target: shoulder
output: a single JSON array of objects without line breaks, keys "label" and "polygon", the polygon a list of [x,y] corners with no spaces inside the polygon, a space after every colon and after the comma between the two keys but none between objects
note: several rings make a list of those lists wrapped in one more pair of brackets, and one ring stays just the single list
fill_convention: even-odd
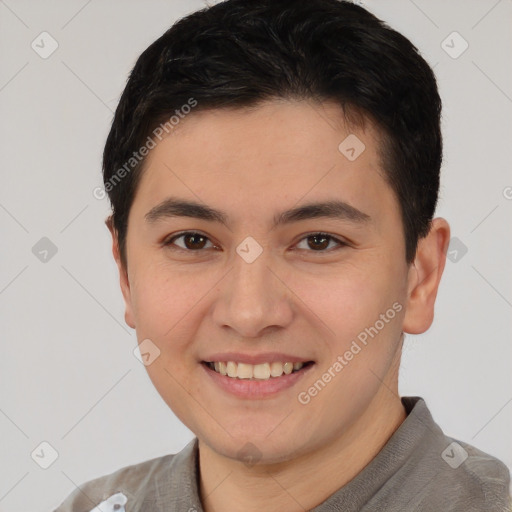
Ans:
[{"label": "shoulder", "polygon": [[123,467],[109,474],[94,479],[82,484],[69,495],[65,500],[54,512],[89,512],[104,501],[118,493],[123,493],[131,503],[130,509],[138,510],[133,506],[142,502],[156,492],[158,482],[170,471],[175,454],[169,454],[132,465]]},{"label": "shoulder", "polygon": [[422,482],[422,487],[417,489],[417,494],[413,499],[418,505],[410,509],[421,511],[442,510],[449,512],[512,512],[512,504],[510,492],[510,475],[509,470],[505,464],[494,456],[490,455],[467,443],[444,435],[444,441],[442,446],[438,446],[424,457],[425,465],[419,467],[412,471],[411,476],[416,479],[418,483]]},{"label": "shoulder", "polygon": [[444,473],[451,476],[449,480],[458,494],[458,498],[468,511],[512,511],[510,491],[510,473],[508,467],[501,461],[492,455],[488,454],[465,442],[449,438],[451,442],[445,451],[443,457],[446,461],[452,454],[456,457],[455,451],[459,452],[460,465],[455,464],[451,472]]},{"label": "shoulder", "polygon": [[424,400],[419,397],[403,397],[402,400],[409,413],[397,438],[406,450],[407,455],[400,473],[403,479],[402,484],[398,492],[407,503],[409,510],[422,511],[442,510],[448,512],[512,512],[510,489],[510,473],[508,468],[502,461],[470,444],[446,435],[433,418]]}]

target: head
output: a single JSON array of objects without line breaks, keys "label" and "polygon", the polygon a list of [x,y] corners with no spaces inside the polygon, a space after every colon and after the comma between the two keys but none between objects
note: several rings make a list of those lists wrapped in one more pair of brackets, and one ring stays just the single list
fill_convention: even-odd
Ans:
[{"label": "head", "polygon": [[[198,437],[218,452],[234,458],[248,440],[260,448],[265,460],[284,460],[326,444],[357,421],[384,387],[396,386],[403,332],[422,333],[430,326],[450,230],[444,219],[433,219],[438,195],[442,147],[440,128],[441,104],[434,75],[412,43],[359,6],[338,0],[229,0],[181,19],[139,57],[122,95],[104,151],[104,182],[114,210],[107,223],[113,237],[113,252],[119,267],[128,324],[136,330],[139,342],[149,338],[160,354],[147,368],[154,385],[175,413]],[[218,386],[206,363],[228,357],[256,362],[306,362],[292,386],[274,394],[250,398],[230,394]]]}]

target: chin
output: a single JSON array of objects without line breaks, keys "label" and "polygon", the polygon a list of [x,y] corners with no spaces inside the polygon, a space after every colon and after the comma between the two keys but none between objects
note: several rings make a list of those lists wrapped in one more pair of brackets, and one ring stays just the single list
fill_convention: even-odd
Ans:
[{"label": "chin", "polygon": [[209,446],[215,452],[225,457],[242,462],[248,467],[260,464],[276,464],[288,461],[306,452],[304,442],[306,440],[290,438],[290,436],[275,436],[271,432],[273,428],[269,428],[262,433],[252,436],[246,433],[230,437],[227,433],[222,439],[206,437],[202,437],[203,442]]}]

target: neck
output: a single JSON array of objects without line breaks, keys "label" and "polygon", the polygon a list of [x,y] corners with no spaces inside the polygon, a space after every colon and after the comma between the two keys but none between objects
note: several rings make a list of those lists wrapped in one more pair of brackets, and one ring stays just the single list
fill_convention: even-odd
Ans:
[{"label": "neck", "polygon": [[298,458],[277,464],[259,464],[248,468],[241,462],[219,455],[199,439],[200,493],[203,506],[205,512],[231,512],[242,510],[249,512],[264,510],[285,510],[291,512],[310,510],[321,503],[356,476],[379,452],[406,417],[406,412],[397,393],[391,393],[388,388],[382,387],[361,417],[337,439]]}]

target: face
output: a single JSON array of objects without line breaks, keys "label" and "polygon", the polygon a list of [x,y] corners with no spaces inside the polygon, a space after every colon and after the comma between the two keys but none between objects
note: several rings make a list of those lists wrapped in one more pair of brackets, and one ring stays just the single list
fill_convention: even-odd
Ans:
[{"label": "face", "polygon": [[[271,102],[252,110],[214,111],[191,113],[171,136],[161,141],[150,153],[129,216],[126,244],[128,267],[121,282],[126,303],[126,322],[136,330],[139,343],[148,339],[158,357],[146,367],[150,377],[165,402],[197,437],[218,453],[239,459],[247,442],[256,446],[265,461],[284,461],[329,444],[356,422],[385,384],[393,385],[409,291],[404,237],[398,202],[383,177],[378,153],[379,135],[368,121],[364,130],[346,127],[339,107],[330,103]],[[168,199],[196,203],[202,208],[165,203]],[[345,203],[328,209],[324,205],[330,202]]]}]

